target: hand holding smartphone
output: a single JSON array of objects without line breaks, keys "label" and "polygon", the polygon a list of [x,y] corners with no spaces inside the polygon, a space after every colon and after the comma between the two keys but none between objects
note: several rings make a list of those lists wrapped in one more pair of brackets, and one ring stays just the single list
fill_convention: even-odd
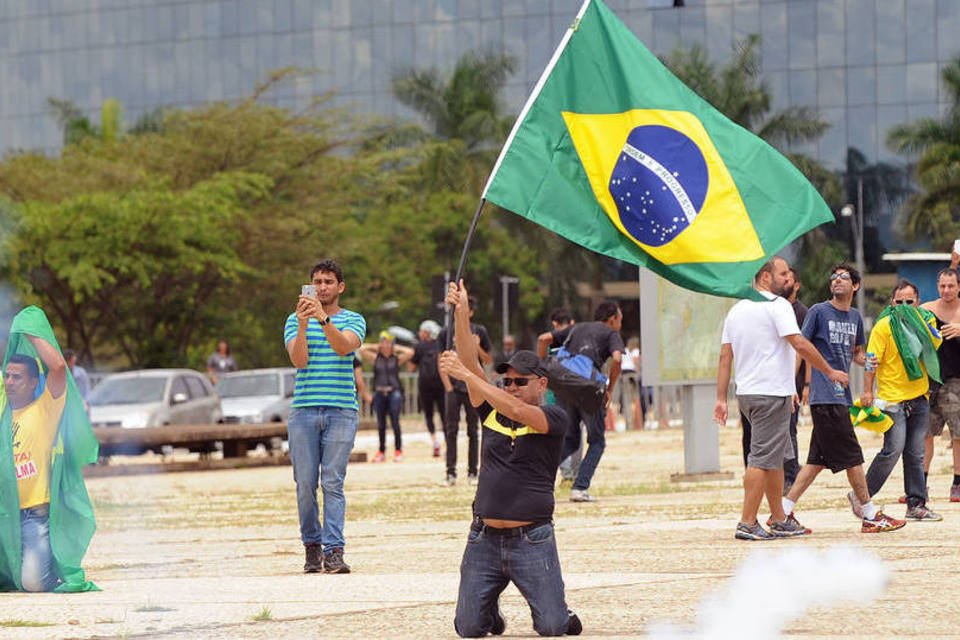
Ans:
[{"label": "hand holding smartphone", "polygon": [[317,299],[316,287],[312,284],[306,284],[302,285],[301,296],[309,297],[315,299]]}]

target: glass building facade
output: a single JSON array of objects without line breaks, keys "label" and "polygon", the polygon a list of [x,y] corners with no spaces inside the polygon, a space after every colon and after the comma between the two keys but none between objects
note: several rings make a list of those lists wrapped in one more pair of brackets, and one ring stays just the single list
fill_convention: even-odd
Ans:
[{"label": "glass building facade", "polygon": [[[390,78],[395,71],[410,67],[450,68],[465,51],[488,48],[513,54],[519,62],[504,95],[508,108],[518,112],[580,4],[580,0],[0,0],[0,151],[35,149],[53,152],[61,145],[62,132],[47,98],[70,100],[97,122],[102,101],[113,96],[123,104],[126,124],[160,106],[188,107],[245,96],[274,69],[293,66],[318,71],[270,94],[270,100],[285,106],[303,106],[315,96],[335,90],[336,101],[370,113],[399,117],[415,117],[391,97]],[[860,150],[870,162],[905,163],[885,146],[886,132],[894,125],[943,112],[949,102],[940,83],[941,67],[960,52],[960,0],[685,0],[679,8],[670,0],[608,0],[607,4],[656,55],[700,43],[715,62],[728,60],[734,43],[755,32],[762,36],[762,64],[777,109],[792,105],[814,105],[832,128],[819,142],[794,149],[815,156],[831,169],[843,169],[848,146]]]}]

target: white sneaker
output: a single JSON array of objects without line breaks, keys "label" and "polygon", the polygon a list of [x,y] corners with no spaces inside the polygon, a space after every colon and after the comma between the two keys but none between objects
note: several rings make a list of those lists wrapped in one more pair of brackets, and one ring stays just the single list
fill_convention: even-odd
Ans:
[{"label": "white sneaker", "polygon": [[593,502],[597,499],[590,495],[586,490],[572,489],[570,495],[570,502]]}]

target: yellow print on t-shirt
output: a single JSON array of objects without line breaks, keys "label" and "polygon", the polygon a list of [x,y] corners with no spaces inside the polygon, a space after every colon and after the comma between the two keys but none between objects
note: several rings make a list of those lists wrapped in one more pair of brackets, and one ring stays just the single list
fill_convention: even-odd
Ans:
[{"label": "yellow print on t-shirt", "polygon": [[59,398],[54,399],[47,389],[37,400],[22,408],[12,411],[13,454],[20,501],[20,509],[24,509],[48,503],[50,499],[49,474],[54,444],[66,397],[65,393]]}]

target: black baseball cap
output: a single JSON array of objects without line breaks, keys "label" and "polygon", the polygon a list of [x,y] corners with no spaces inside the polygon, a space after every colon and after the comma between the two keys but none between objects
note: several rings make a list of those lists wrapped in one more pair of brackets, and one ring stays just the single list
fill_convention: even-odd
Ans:
[{"label": "black baseball cap", "polygon": [[547,377],[547,371],[542,361],[534,352],[527,350],[522,350],[517,352],[506,362],[502,362],[495,367],[495,371],[499,374],[505,374],[510,367],[522,374],[533,374],[542,377]]}]

